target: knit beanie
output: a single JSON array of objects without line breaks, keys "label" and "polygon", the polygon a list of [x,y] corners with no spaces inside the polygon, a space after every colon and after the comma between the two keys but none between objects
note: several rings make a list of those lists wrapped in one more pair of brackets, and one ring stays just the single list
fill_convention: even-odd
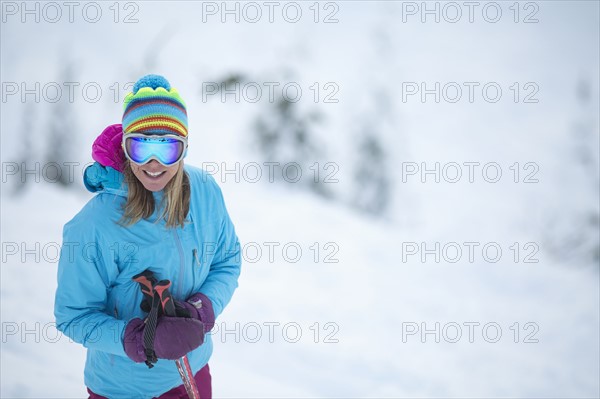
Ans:
[{"label": "knit beanie", "polygon": [[185,104],[176,89],[172,87],[165,78],[159,75],[146,75],[138,80],[135,84],[132,92],[127,94],[124,101],[124,112],[122,122],[123,134],[138,133],[161,135],[166,134],[178,135],[184,137],[188,136],[188,125]]}]

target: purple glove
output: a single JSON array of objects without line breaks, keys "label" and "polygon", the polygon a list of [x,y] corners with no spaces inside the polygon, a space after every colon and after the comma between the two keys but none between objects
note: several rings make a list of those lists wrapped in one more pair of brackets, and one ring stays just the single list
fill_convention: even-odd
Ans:
[{"label": "purple glove", "polygon": [[[154,341],[154,349],[157,358],[176,360],[200,346],[204,340],[204,326],[202,322],[193,318],[171,317],[163,316],[158,319]],[[146,361],[147,357],[144,350],[143,337],[144,329],[146,325],[142,319],[135,318],[130,321],[126,327],[123,340],[123,345],[127,356],[137,363]]]},{"label": "purple glove", "polygon": [[215,317],[212,303],[208,297],[201,293],[196,293],[188,298],[186,301],[175,301],[177,307],[181,308],[185,308],[191,317],[200,321],[204,324],[204,332],[207,333],[214,327],[215,321]]},{"label": "purple glove", "polygon": [[120,172],[124,171],[122,167],[126,159],[121,145],[123,133],[122,132],[122,124],[115,124],[109,126],[97,137],[92,146],[92,158],[103,166],[108,166]]}]

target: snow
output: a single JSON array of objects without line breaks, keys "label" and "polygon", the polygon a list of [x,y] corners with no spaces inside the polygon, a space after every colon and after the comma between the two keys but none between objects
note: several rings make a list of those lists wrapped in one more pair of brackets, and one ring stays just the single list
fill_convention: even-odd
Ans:
[{"label": "snow", "polygon": [[[200,24],[201,3],[180,2],[169,10],[158,2],[139,2],[139,24],[113,24],[108,6],[100,23],[2,23],[2,82],[60,81],[63,58],[75,61],[78,82],[98,82],[105,92],[99,103],[82,101],[80,91],[72,105],[76,127],[75,180],[80,189],[66,191],[51,183],[28,184],[22,196],[12,196],[14,177],[3,172],[1,215],[2,243],[0,397],[82,398],[85,349],[59,334],[52,325],[57,259],[63,225],[92,197],[81,188],[81,174],[94,138],[107,124],[118,122],[121,106],[109,88],[117,81],[120,87],[146,72],[163,73],[186,99],[191,121],[189,164],[262,162],[253,144],[251,122],[268,104],[201,99],[202,84],[240,71],[257,81],[298,81],[306,94],[298,104],[301,111],[319,110],[326,118],[317,130],[327,160],[339,164],[338,183],[330,186],[340,200],[325,200],[294,185],[236,182],[231,175],[216,174],[245,253],[240,285],[213,333],[215,351],[210,363],[215,397],[600,397],[600,293],[598,264],[557,256],[548,245],[547,235],[556,233],[559,241],[580,233],[574,216],[598,208],[598,187],[573,155],[572,125],[589,120],[593,128],[592,153],[598,156],[598,4],[593,2],[540,2],[539,24],[514,24],[506,2],[501,23],[420,24],[417,19],[401,25],[400,2],[339,2],[339,24],[286,23],[220,24],[216,18]],[[378,130],[388,152],[394,193],[392,206],[385,218],[373,218],[350,207],[356,128],[367,119]],[[401,81],[498,81],[505,93],[500,103],[401,102]],[[33,159],[43,163],[47,132],[44,127],[55,109],[47,102],[22,104],[16,96],[2,102],[2,161],[13,162],[24,148],[16,136],[27,112],[31,112]],[[408,163],[499,163],[504,175],[499,183],[485,182],[478,167],[474,182],[434,182],[432,176],[411,175],[402,183],[401,171]],[[540,87],[538,104],[513,103],[510,84],[535,81]],[[339,103],[313,103],[309,86],[314,82],[337,82]],[[521,164],[536,162],[538,184],[513,183],[512,164]],[[593,93],[587,109],[578,105],[574,93],[579,78],[588,78]],[[437,263],[433,255],[409,254],[418,245],[432,249],[437,241],[450,252]],[[172,28],[172,37],[150,62],[148,44]],[[492,263],[481,250],[487,242],[503,250],[499,261]],[[390,97],[389,113],[381,111],[380,88]],[[471,262],[464,242],[478,242]],[[448,261],[457,245],[463,252],[456,264]],[[439,322],[439,343],[433,333],[422,336],[423,326],[432,331]],[[520,245],[518,262],[514,260],[513,243]],[[535,263],[523,262],[533,249]],[[494,344],[495,326],[503,333]],[[452,344],[458,327],[462,335]],[[309,3],[301,3],[309,17]]]},{"label": "snow", "polygon": [[[284,262],[282,254],[276,250],[272,264],[266,255],[256,263],[245,262],[239,290],[218,323],[211,367],[216,394],[220,397],[362,397],[366,396],[397,397],[480,397],[495,396],[576,397],[593,396],[598,389],[598,301],[598,285],[590,269],[569,270],[546,261],[535,264],[516,264],[508,260],[494,264],[402,263],[399,258],[399,243],[414,239],[411,233],[355,215],[350,211],[309,196],[255,185],[238,191],[238,197],[254,199],[251,213],[246,202],[228,196],[229,209],[245,248],[271,241],[299,243],[305,252],[297,263]],[[2,397],[81,397],[84,349],[57,333],[51,324],[56,265],[50,251],[37,262],[28,254],[22,263],[18,255],[9,256],[2,270],[3,349],[2,354]],[[33,248],[32,235],[41,243],[60,243],[60,220],[71,217],[84,202],[87,196],[65,194],[54,187],[35,187],[21,203],[5,202],[2,209],[4,242],[25,243],[26,248]],[[432,334],[422,343],[420,334],[402,337],[402,323],[423,323],[431,330],[436,323],[459,323],[463,335],[457,343],[449,343],[457,333],[450,325],[437,344]],[[312,242],[335,242],[339,245],[338,263],[316,263],[308,249]],[[482,335],[483,324],[497,322],[503,333],[498,343],[488,343]],[[529,321],[540,327],[533,337],[539,343],[524,343],[525,336],[534,330],[522,327]],[[30,222],[25,230],[13,216],[27,211]],[[478,322],[471,344],[468,337],[468,322]],[[520,322],[520,335],[516,344],[510,326]],[[6,334],[8,323],[18,323],[16,335]],[[296,327],[283,328],[288,323],[297,323],[302,335],[296,343]],[[315,344],[314,323],[319,323],[319,335]],[[252,262],[256,257],[248,250],[245,256]],[[490,329],[488,339],[493,340],[496,332]],[[29,384],[32,374],[39,383]],[[235,322],[241,323],[236,337]],[[39,284],[31,290],[31,281]]]}]

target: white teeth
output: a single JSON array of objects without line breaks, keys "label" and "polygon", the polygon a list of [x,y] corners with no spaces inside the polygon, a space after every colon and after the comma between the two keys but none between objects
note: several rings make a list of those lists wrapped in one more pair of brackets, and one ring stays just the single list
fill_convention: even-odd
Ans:
[{"label": "white teeth", "polygon": [[165,172],[163,171],[154,173],[146,171],[144,172],[153,177],[156,177],[162,174],[163,173]]}]

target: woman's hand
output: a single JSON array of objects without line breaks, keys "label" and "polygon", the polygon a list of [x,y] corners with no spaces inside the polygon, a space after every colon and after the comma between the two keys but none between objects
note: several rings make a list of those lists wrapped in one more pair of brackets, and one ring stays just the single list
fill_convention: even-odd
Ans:
[{"label": "woman's hand", "polygon": [[[200,346],[204,340],[205,328],[203,323],[199,320],[194,318],[174,317],[163,316],[158,319],[154,341],[154,350],[157,358],[176,360]],[[139,318],[135,318],[130,321],[126,327],[123,341],[123,345],[127,356],[137,363],[145,362],[147,358],[144,348],[143,336],[146,323]]]},{"label": "woman's hand", "polygon": [[[205,328],[204,332],[207,333],[214,327],[215,321],[215,317],[212,303],[208,297],[201,293],[196,293],[188,298],[186,301],[175,301],[175,304],[178,311],[178,315],[183,314],[187,317],[191,317],[202,322]],[[184,312],[180,311],[185,308]]]},{"label": "woman's hand", "polygon": [[126,160],[121,144],[123,134],[121,124],[115,124],[106,127],[102,133],[97,137],[92,146],[92,156],[95,161],[106,167],[108,166],[120,172],[123,172],[123,165]]}]

